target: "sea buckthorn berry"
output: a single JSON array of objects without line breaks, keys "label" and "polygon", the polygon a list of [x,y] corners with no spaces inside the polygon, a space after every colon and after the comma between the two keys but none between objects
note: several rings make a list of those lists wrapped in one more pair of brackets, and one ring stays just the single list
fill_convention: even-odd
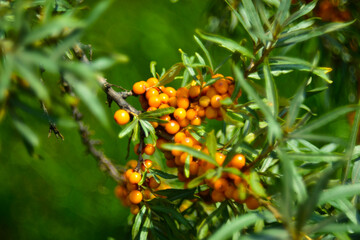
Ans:
[{"label": "sea buckthorn berry", "polygon": [[126,167],[134,169],[137,165],[137,160],[129,160],[126,165]]},{"label": "sea buckthorn berry", "polygon": [[159,81],[157,78],[152,77],[148,79],[146,80],[148,81],[146,81],[149,87],[152,87],[156,85]]},{"label": "sea buckthorn berry", "polygon": [[147,100],[148,98],[148,100],[153,96],[158,96],[159,94],[158,90],[155,88],[149,88],[146,92],[145,96]]},{"label": "sea buckthorn berry", "polygon": [[228,181],[224,178],[220,178],[216,180],[215,179],[214,186],[213,184],[215,190],[217,191],[224,192],[229,186],[229,185]]},{"label": "sea buckthorn berry", "polygon": [[181,162],[180,157],[181,156],[176,156],[174,160],[175,165],[178,166],[182,166],[185,165]]},{"label": "sea buckthorn berry", "polygon": [[131,203],[128,196],[124,199],[121,199],[122,204],[127,207],[131,206]]},{"label": "sea buckthorn berry", "polygon": [[218,113],[216,109],[212,107],[210,107],[210,106],[206,108],[205,111],[205,116],[209,119],[216,119],[218,115]]},{"label": "sea buckthorn berry", "polygon": [[[164,120],[169,122],[171,119],[172,118],[168,115],[164,115],[159,118],[162,120]],[[160,125],[164,127],[165,127],[167,123],[161,123]]]},{"label": "sea buckthorn berry", "polygon": [[205,116],[205,109],[202,107],[200,107],[197,111],[198,118],[199,117],[201,118]]},{"label": "sea buckthorn berry", "polygon": [[140,173],[136,172],[134,172],[129,176],[128,181],[129,179],[129,183],[134,184],[138,184],[140,182],[141,178],[142,178]]},{"label": "sea buckthorn berry", "polygon": [[150,144],[146,144],[145,148],[144,149],[144,153],[148,155],[150,155],[154,154],[155,150],[155,149],[154,145]]},{"label": "sea buckthorn berry", "polygon": [[165,130],[170,134],[174,134],[178,132],[180,130],[180,126],[178,122],[174,120],[170,120],[165,126]]},{"label": "sea buckthorn berry", "polygon": [[133,92],[138,95],[144,94],[146,90],[146,85],[142,82],[136,82],[133,86]]},{"label": "sea buckthorn berry", "polygon": [[174,142],[177,143],[181,143],[181,142],[186,136],[184,132],[179,132],[175,134],[174,138]]},{"label": "sea buckthorn berry", "polygon": [[197,111],[191,108],[192,109],[188,109],[186,112],[186,118],[191,121],[192,120],[197,116]]},{"label": "sea buckthorn berry", "polygon": [[185,118],[187,115],[187,113],[185,109],[181,108],[177,108],[174,112],[173,114],[175,119],[179,121],[185,119]]},{"label": "sea buckthorn berry", "polygon": [[227,81],[223,79],[220,79],[216,81],[213,85],[217,92],[221,94],[223,94],[227,92],[229,86]]},{"label": "sea buckthorn berry", "polygon": [[139,101],[141,105],[141,106],[144,110],[148,108],[149,107],[148,102],[145,96],[143,95],[139,95]]},{"label": "sea buckthorn berry", "polygon": [[223,163],[226,157],[227,156],[219,152],[216,152],[215,157],[216,162],[217,162],[221,167]]},{"label": "sea buckthorn berry", "polygon": [[130,169],[126,170],[125,175],[125,177],[128,181],[130,178],[130,177],[134,172],[134,170],[133,169]]},{"label": "sea buckthorn berry", "polygon": [[150,107],[146,110],[149,111],[153,111],[158,109],[155,107]]},{"label": "sea buckthorn berry", "polygon": [[136,190],[132,190],[134,191],[131,191],[129,195],[129,199],[132,204],[138,204],[142,201],[143,197],[140,191]]},{"label": "sea buckthorn berry", "polygon": [[251,196],[250,196],[246,198],[245,203],[248,209],[253,210],[257,209],[260,205],[258,201],[255,197]]},{"label": "sea buckthorn berry", "polygon": [[183,87],[179,88],[176,92],[176,97],[181,98],[179,97],[183,97],[188,98],[189,96],[189,90],[187,88]]},{"label": "sea buckthorn berry", "polygon": [[157,128],[159,125],[159,123],[157,122],[150,122],[151,125],[155,128]]},{"label": "sea buckthorn berry", "polygon": [[158,109],[170,108],[168,107],[171,107],[167,104],[161,104]]},{"label": "sea buckthorn berry", "polygon": [[135,215],[139,213],[140,209],[138,205],[131,204],[133,205],[130,206],[130,210],[131,214]]},{"label": "sea buckthorn berry", "polygon": [[223,98],[219,95],[214,95],[211,99],[211,106],[214,108],[219,108],[221,106],[221,102],[220,102],[222,99]]},{"label": "sea buckthorn berry", "polygon": [[[184,153],[186,152],[182,153],[180,156],[180,159],[181,165],[184,165],[186,161],[187,156],[188,158],[188,153]],[[191,156],[189,156],[190,159],[189,159],[191,163],[193,161],[193,157]]]},{"label": "sea buckthorn berry", "polygon": [[167,104],[169,100],[169,96],[166,94],[164,93],[160,93],[162,94],[159,94],[160,99],[162,103]]},{"label": "sea buckthorn berry", "polygon": [[168,143],[168,141],[162,138],[158,138],[156,141],[156,147],[161,150],[164,150],[162,148],[162,144]]},{"label": "sea buckthorn berry", "polygon": [[199,105],[203,107],[208,107],[210,103],[211,100],[210,99],[208,96],[202,96],[199,100]]},{"label": "sea buckthorn berry", "polygon": [[122,125],[124,125],[128,123],[130,119],[130,116],[128,112],[124,110],[120,109],[121,110],[117,110],[114,115],[114,120],[115,120],[117,124]]},{"label": "sea buckthorn berry", "polygon": [[153,164],[151,160],[150,159],[146,159],[143,163],[143,165],[147,168],[151,168]]},{"label": "sea buckthorn berry", "polygon": [[193,147],[195,150],[200,151],[201,151],[202,147],[201,145],[197,144],[196,143]]},{"label": "sea buckthorn berry", "polygon": [[139,155],[138,148],[139,150],[139,143],[135,145],[134,148],[134,153],[138,155]]},{"label": "sea buckthorn berry", "polygon": [[219,191],[213,190],[211,194],[211,197],[214,202],[221,202],[225,200],[225,197],[224,193]]},{"label": "sea buckthorn berry", "polygon": [[184,97],[178,97],[177,100],[177,106],[180,108],[187,109],[189,107],[190,103],[188,98]]},{"label": "sea buckthorn berry", "polygon": [[161,100],[159,96],[153,96],[149,98],[149,106],[153,107],[157,107],[156,108],[160,106],[161,102]]},{"label": "sea buckthorn berry", "polygon": [[198,97],[200,94],[200,86],[198,85],[194,86],[193,86],[189,88],[189,97],[194,98]]},{"label": "sea buckthorn berry", "polygon": [[224,76],[222,74],[218,73],[213,75],[212,76],[213,79],[218,78],[223,78]]},{"label": "sea buckthorn berry", "polygon": [[180,156],[183,152],[179,150],[172,149],[171,152],[173,156]]},{"label": "sea buckthorn berry", "polygon": [[199,117],[195,117],[195,118],[191,120],[191,125],[193,125],[197,126],[201,125],[201,118]]},{"label": "sea buckthorn berry", "polygon": [[230,199],[233,198],[233,194],[236,189],[234,186],[231,185],[229,186],[228,187],[224,192],[225,197],[226,195],[226,198]]},{"label": "sea buckthorn berry", "polygon": [[176,165],[174,161],[175,160],[171,160],[167,159],[166,162],[167,167],[172,168],[176,167]]},{"label": "sea buckthorn berry", "polygon": [[194,144],[194,143],[193,139],[189,137],[185,137],[181,142],[181,144],[185,144],[184,145],[192,147]]},{"label": "sea buckthorn berry", "polygon": [[231,160],[229,163],[229,167],[233,167],[238,169],[242,169],[245,165],[246,160],[244,155],[242,154],[236,154]]},{"label": "sea buckthorn berry", "polygon": [[117,185],[114,190],[114,193],[116,197],[120,199],[125,198],[127,194],[127,190],[125,189],[126,188],[120,185]]},{"label": "sea buckthorn berry", "polygon": [[180,126],[183,128],[188,126],[190,123],[190,121],[186,118],[184,119],[183,119],[179,121],[178,121]]},{"label": "sea buckthorn berry", "polygon": [[156,178],[151,177],[148,181],[148,185],[151,189],[155,189],[159,187],[160,186],[160,182],[159,184],[155,179]]},{"label": "sea buckthorn berry", "polygon": [[192,161],[190,162],[189,171],[191,176],[196,176],[198,173],[199,168],[199,164],[196,162]]},{"label": "sea buckthorn berry", "polygon": [[218,93],[214,87],[210,87],[207,92],[206,95],[208,97],[211,99],[214,95],[218,95]]},{"label": "sea buckthorn berry", "polygon": [[169,98],[177,96],[176,95],[176,90],[174,88],[170,87],[166,87],[164,90],[164,93],[168,95],[169,97]]},{"label": "sea buckthorn berry", "polygon": [[178,177],[179,181],[184,182],[186,181],[186,176],[184,175],[185,174],[179,171],[178,172]]},{"label": "sea buckthorn berry", "polygon": [[129,192],[133,190],[136,190],[138,186],[137,184],[133,184],[128,182],[126,185],[126,187]]},{"label": "sea buckthorn berry", "polygon": [[177,107],[177,98],[175,97],[170,97],[168,101],[168,104],[172,107]]}]

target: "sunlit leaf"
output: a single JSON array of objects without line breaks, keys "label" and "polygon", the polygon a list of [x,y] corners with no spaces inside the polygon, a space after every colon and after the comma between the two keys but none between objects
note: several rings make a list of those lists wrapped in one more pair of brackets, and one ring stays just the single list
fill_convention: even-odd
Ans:
[{"label": "sunlit leaf", "polygon": [[203,51],[204,52],[207,59],[211,68],[212,69],[213,69],[213,65],[212,62],[211,57],[208,51],[201,41],[198,37],[194,35],[194,38],[195,40]]},{"label": "sunlit leaf", "polygon": [[139,212],[136,216],[134,223],[132,227],[132,239],[134,240],[138,234],[140,230],[141,225],[143,221],[145,214],[147,210],[146,206],[144,205],[143,205]]},{"label": "sunlit leaf", "polygon": [[134,118],[131,122],[124,126],[124,127],[120,133],[119,133],[118,137],[121,138],[122,138],[130,133],[138,123],[138,118],[134,117]]},{"label": "sunlit leaf", "polygon": [[159,118],[159,117],[173,113],[175,110],[176,109],[172,107],[168,107],[168,108],[157,109],[153,111],[149,111],[141,113],[142,114],[138,115],[139,119],[150,118]]},{"label": "sunlit leaf", "polygon": [[273,78],[271,74],[271,72],[269,64],[267,57],[264,62],[263,71],[264,72],[266,91],[266,95],[269,101],[270,107],[271,110],[274,117],[275,118],[277,118],[278,112],[278,94],[274,79]]},{"label": "sunlit leaf", "polygon": [[174,80],[176,76],[178,76],[181,70],[185,67],[183,63],[176,63],[167,71],[162,75],[158,82],[157,86],[166,85],[173,81]]}]

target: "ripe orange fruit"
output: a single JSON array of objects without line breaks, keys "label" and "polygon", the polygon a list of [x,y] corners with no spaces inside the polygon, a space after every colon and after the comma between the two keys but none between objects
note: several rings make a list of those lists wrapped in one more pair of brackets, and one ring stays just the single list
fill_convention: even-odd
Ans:
[{"label": "ripe orange fruit", "polygon": [[220,102],[222,99],[223,98],[219,95],[214,95],[211,99],[211,105],[213,108],[217,108],[221,107],[221,103]]},{"label": "ripe orange fruit", "polygon": [[209,106],[210,102],[210,98],[207,96],[202,96],[199,100],[199,105],[203,107],[205,107]]},{"label": "ripe orange fruit", "polygon": [[[172,118],[168,115],[164,115],[159,118],[162,120],[164,120],[169,122],[171,119]],[[161,123],[160,125],[164,127],[165,127],[167,123]]]},{"label": "ripe orange fruit", "polygon": [[213,96],[218,94],[218,93],[214,87],[210,87],[207,92],[206,95],[208,97],[211,99]]},{"label": "ripe orange fruit", "polygon": [[236,154],[231,160],[229,163],[230,168],[231,167],[234,167],[238,169],[242,169],[245,165],[246,160],[244,155],[242,154]]},{"label": "ripe orange fruit", "polygon": [[130,169],[126,170],[125,175],[125,177],[128,181],[130,177],[134,172],[134,170],[133,169]]},{"label": "ripe orange fruit", "polygon": [[200,94],[200,87],[201,86],[198,85],[190,87],[189,91],[189,95],[191,98],[195,98],[199,96]]},{"label": "ripe orange fruit", "polygon": [[156,85],[159,81],[157,78],[152,77],[148,79],[146,80],[148,81],[146,81],[149,87],[152,87]]},{"label": "ripe orange fruit", "polygon": [[216,81],[213,85],[217,92],[221,94],[223,94],[227,92],[228,90],[228,83],[227,81],[223,79],[220,79]]},{"label": "ripe orange fruit", "polygon": [[169,97],[169,98],[177,96],[176,95],[176,90],[174,88],[170,87],[166,87],[164,90],[164,94],[165,92]]},{"label": "ripe orange fruit", "polygon": [[128,181],[129,179],[129,183],[134,184],[138,184],[140,181],[142,177],[140,173],[136,172],[134,172],[129,176]]},{"label": "ripe orange fruit", "polygon": [[156,178],[151,177],[148,181],[148,185],[151,189],[155,189],[159,187],[160,186],[160,182],[159,184],[155,179]]},{"label": "ripe orange fruit", "polygon": [[133,92],[138,95],[143,94],[144,94],[146,90],[146,86],[145,83],[140,81],[141,82],[136,82],[133,86]]},{"label": "ripe orange fruit", "polygon": [[205,116],[209,119],[216,119],[218,114],[217,110],[212,107],[208,106],[205,110]]},{"label": "ripe orange fruit", "polygon": [[183,152],[179,150],[172,149],[171,152],[173,156],[180,156]]},{"label": "ripe orange fruit", "polygon": [[171,107],[167,104],[161,104],[158,109],[161,109]]},{"label": "ripe orange fruit", "polygon": [[169,96],[167,94],[163,93],[159,94],[159,95],[161,102],[162,103],[167,104],[169,100]]},{"label": "ripe orange fruit", "polygon": [[177,106],[180,108],[187,109],[189,107],[190,103],[188,98],[184,97],[178,97],[177,100]]},{"label": "ripe orange fruit", "polygon": [[179,88],[176,92],[176,97],[180,98],[181,97],[188,98],[189,96],[189,90],[187,88],[183,87]]},{"label": "ripe orange fruit", "polygon": [[216,162],[217,162],[221,167],[223,163],[226,157],[227,156],[219,152],[216,152],[215,157]]},{"label": "ripe orange fruit", "polygon": [[179,108],[176,109],[173,114],[175,119],[179,121],[185,119],[185,118],[187,115],[187,113],[185,109],[179,107]]},{"label": "ripe orange fruit", "polygon": [[165,129],[169,134],[173,134],[177,133],[180,129],[180,126],[178,122],[174,120],[170,120],[167,124],[166,122]]},{"label": "ripe orange fruit", "polygon": [[201,125],[201,118],[199,117],[195,117],[195,118],[191,120],[191,125],[193,125],[197,126]]},{"label": "ripe orange fruit", "polygon": [[229,186],[229,185],[228,181],[224,178],[220,178],[216,180],[215,179],[214,185],[214,189],[217,191],[224,192]]},{"label": "ripe orange fruit", "polygon": [[134,215],[138,214],[140,210],[139,206],[137,205],[132,204],[130,207],[130,212]]},{"label": "ripe orange fruit", "polygon": [[144,153],[148,155],[153,155],[155,151],[155,149],[154,145],[150,144],[146,144],[145,148],[144,149]]},{"label": "ripe orange fruit", "polygon": [[176,133],[174,137],[174,141],[175,143],[179,143],[186,137],[185,133],[181,132],[177,132],[179,133]]},{"label": "ripe orange fruit", "polygon": [[178,120],[179,125],[183,128],[189,125],[190,123],[190,121],[189,120],[185,118],[186,119],[183,119],[179,121]]},{"label": "ripe orange fruit", "polygon": [[197,111],[191,108],[192,109],[188,109],[186,112],[186,118],[191,121],[192,120],[197,116]]},{"label": "ripe orange fruit", "polygon": [[168,141],[162,138],[158,138],[156,141],[156,145],[161,151],[162,149],[162,144],[169,142]]},{"label": "ripe orange fruit", "polygon": [[158,96],[159,94],[158,90],[155,88],[151,88],[147,90],[145,96],[147,100],[148,98],[148,100],[153,96]]},{"label": "ripe orange fruit", "polygon": [[131,203],[134,204],[139,204],[142,200],[143,197],[140,191],[136,190],[134,190],[130,192],[129,196],[128,196]]},{"label": "ripe orange fruit", "polygon": [[151,168],[152,166],[152,161],[150,159],[146,159],[143,163],[143,164],[145,167],[146,168]]},{"label": "ripe orange fruit", "polygon": [[153,111],[158,109],[155,107],[150,107],[146,109],[148,110],[146,111]]},{"label": "ripe orange fruit", "polygon": [[126,165],[126,167],[128,167],[134,169],[136,168],[137,164],[137,160],[129,160]]},{"label": "ripe orange fruit", "polygon": [[150,97],[148,102],[150,107],[157,107],[155,108],[159,107],[162,102],[161,101],[160,97],[158,96],[153,96],[151,97]]},{"label": "ripe orange fruit", "polygon": [[199,168],[199,164],[197,162],[191,161],[190,164],[189,169],[191,177],[192,176],[196,176],[198,173]]},{"label": "ripe orange fruit", "polygon": [[245,203],[247,207],[248,208],[252,210],[253,210],[257,209],[260,205],[258,201],[255,197],[251,196],[250,196],[246,198]]},{"label": "ripe orange fruit", "polygon": [[114,190],[115,196],[120,199],[125,198],[127,194],[127,189],[126,191],[125,187],[118,185],[117,185]]},{"label": "ripe orange fruit", "polygon": [[181,142],[181,144],[183,144],[187,146],[191,147],[195,144],[194,143],[193,139],[189,137],[185,137]]},{"label": "ripe orange fruit", "polygon": [[211,194],[211,197],[214,202],[221,202],[225,200],[225,197],[224,193],[219,191],[213,190]]},{"label": "ripe orange fruit", "polygon": [[166,163],[167,167],[172,168],[176,167],[174,160],[168,160],[170,159],[166,160]]},{"label": "ripe orange fruit", "polygon": [[128,112],[124,110],[120,109],[121,110],[117,110],[114,115],[114,120],[115,120],[117,124],[122,125],[124,125],[128,123],[130,119],[130,116]]},{"label": "ripe orange fruit", "polygon": [[213,79],[218,78],[223,78],[224,76],[222,74],[218,73],[213,75],[212,76]]},{"label": "ripe orange fruit", "polygon": [[168,104],[172,107],[177,107],[177,97],[170,97],[168,101]]}]

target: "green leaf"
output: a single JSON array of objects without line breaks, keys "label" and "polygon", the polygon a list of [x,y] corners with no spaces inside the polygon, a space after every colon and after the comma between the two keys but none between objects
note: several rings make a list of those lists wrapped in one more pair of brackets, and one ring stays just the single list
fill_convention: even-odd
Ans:
[{"label": "green leaf", "polygon": [[210,156],[200,151],[196,150],[193,148],[185,145],[173,144],[163,144],[162,147],[163,148],[167,150],[172,150],[172,149],[181,151],[186,152],[192,156],[196,158],[204,160],[215,165],[216,166],[218,166],[217,162]]},{"label": "green leaf", "polygon": [[319,200],[318,205],[321,205],[325,203],[330,201],[348,198],[352,197],[356,195],[360,194],[360,183],[355,183],[353,184],[345,185],[341,185],[325,190],[321,192]]},{"label": "green leaf", "polygon": [[304,5],[297,11],[292,14],[286,19],[283,25],[286,26],[288,25],[299,18],[307,14],[312,11],[315,7],[318,1],[319,0],[314,0],[308,4]]},{"label": "green leaf", "polygon": [[286,121],[286,125],[287,129],[291,129],[293,126],[300,110],[300,107],[303,102],[305,98],[304,94],[304,90],[306,85],[307,80],[300,85],[295,94],[295,95],[291,101],[289,108],[289,111],[287,115]]},{"label": "green leaf", "polygon": [[246,235],[241,237],[241,240],[259,240],[263,239],[270,240],[287,240],[291,239],[287,230],[283,229],[270,228],[262,231],[259,233],[252,234],[250,235]]},{"label": "green leaf", "polygon": [[294,44],[305,41],[312,38],[321,36],[328,33],[339,30],[348,26],[355,22],[356,20],[353,21],[344,23],[330,23],[320,27],[316,28],[310,28],[303,30],[294,31],[284,37],[280,35],[280,37],[275,47],[279,47],[287,45]]},{"label": "green leaf", "polygon": [[158,82],[157,86],[161,86],[162,84],[164,86],[170,83],[174,80],[176,76],[178,76],[181,70],[185,67],[183,63],[176,63],[167,71],[162,75]]},{"label": "green leaf", "polygon": [[360,161],[356,161],[353,166],[352,173],[351,177],[352,183],[356,183],[360,182]]},{"label": "green leaf", "polygon": [[134,240],[138,234],[141,226],[141,224],[143,221],[143,219],[147,210],[146,206],[144,204],[137,215],[136,215],[134,223],[132,229],[132,239]]},{"label": "green leaf", "polygon": [[192,227],[190,223],[177,211],[171,207],[168,207],[160,205],[152,205],[151,209],[156,212],[158,212],[170,215],[172,218],[182,224],[187,228],[191,229]]},{"label": "green leaf", "polygon": [[184,169],[184,174],[186,178],[189,178],[190,176],[190,156],[188,153],[185,160]]},{"label": "green leaf", "polygon": [[211,57],[208,51],[199,38],[195,35],[194,34],[194,38],[195,40],[198,44],[205,54],[206,57],[209,63],[211,69],[213,69],[213,66],[212,62]]},{"label": "green leaf", "polygon": [[151,169],[151,173],[152,172],[162,178],[167,179],[176,179],[179,178],[175,175],[170,174],[162,171],[160,170],[155,169]]},{"label": "green leaf", "polygon": [[270,108],[275,119],[278,115],[278,106],[279,108],[278,97],[277,89],[275,83],[275,82],[271,74],[271,72],[268,60],[269,59],[265,58],[264,63],[263,69],[264,73],[266,90],[266,95],[268,100],[271,107],[272,108]]},{"label": "green leaf", "polygon": [[247,21],[251,23],[250,26],[249,31],[250,31],[256,36],[265,44],[266,40],[271,40],[271,38],[266,35],[264,29],[263,30],[263,25],[260,19],[259,13],[257,12],[252,0],[242,0],[243,7],[244,8],[240,10],[243,15],[243,18]]},{"label": "green leaf", "polygon": [[154,193],[159,195],[166,196],[169,201],[173,201],[179,199],[194,199],[195,188],[191,189],[171,189],[159,190]]},{"label": "green leaf", "polygon": [[145,240],[149,239],[146,237],[148,237],[149,229],[151,223],[150,218],[151,217],[147,216],[143,225],[141,228],[139,239],[140,240]]},{"label": "green leaf", "polygon": [[[184,66],[185,66],[188,73],[192,78],[192,79],[196,80],[199,85],[200,83],[198,79],[197,79],[195,70],[193,68],[193,64],[194,58],[189,58],[187,54],[180,49],[179,49]],[[182,86],[184,86],[188,83],[186,78],[184,78],[183,81]]]},{"label": "green leaf", "polygon": [[349,200],[345,199],[337,199],[339,200],[329,201],[329,203],[334,207],[341,211],[340,212],[345,214],[349,219],[351,221],[356,224],[358,223],[357,218],[357,210],[355,206]]},{"label": "green leaf", "polygon": [[215,158],[215,154],[217,150],[217,143],[215,135],[214,130],[213,130],[207,134],[206,141],[206,145],[210,155],[214,160]]},{"label": "green leaf", "polygon": [[139,118],[135,117],[134,118],[131,122],[124,126],[124,127],[120,133],[119,133],[118,137],[121,138],[122,138],[131,132],[138,123],[138,119]]},{"label": "green leaf", "polygon": [[38,146],[39,144],[39,140],[37,136],[29,126],[15,117],[14,118],[13,116],[12,121],[16,129],[27,143],[29,143],[33,148]]},{"label": "green leaf", "polygon": [[348,105],[350,106],[346,106],[340,107],[324,115],[317,119],[298,129],[294,131],[290,134],[294,137],[300,136],[305,133],[310,132],[314,130],[324,126],[339,117],[347,113],[355,110],[359,108],[359,106],[357,105]]},{"label": "green leaf", "polygon": [[240,69],[233,65],[233,67],[232,67],[236,81],[239,81],[240,84],[246,92],[255,102],[259,107],[264,114],[269,126],[269,133],[268,137],[271,142],[273,137],[279,138],[282,134],[279,124],[273,116],[268,106],[265,105],[265,104],[255,91],[245,79]]},{"label": "green leaf", "polygon": [[157,109],[153,111],[150,111],[144,112],[139,115],[138,114],[139,119],[150,118],[159,118],[159,117],[173,113],[175,110],[175,108],[173,107],[169,107],[167,108]]},{"label": "green leaf", "polygon": [[262,217],[258,214],[253,213],[249,213],[244,215],[243,215],[236,218],[222,225],[214,234],[210,236],[209,240],[227,239],[231,237],[234,233],[238,232],[247,227],[254,224],[258,220]]},{"label": "green leaf", "polygon": [[337,223],[335,224],[329,224],[320,229],[318,232],[328,233],[330,232],[332,233],[339,232],[350,233],[348,232],[359,233],[360,231],[360,226],[359,224],[345,223]]},{"label": "green leaf", "polygon": [[333,162],[341,160],[343,160],[345,156],[343,154],[329,153],[313,153],[308,152],[304,153],[290,153],[287,155],[288,159],[293,160],[300,160],[306,162],[316,163],[323,162]]},{"label": "green leaf", "polygon": [[6,92],[8,89],[10,85],[11,81],[11,76],[13,69],[14,62],[13,59],[12,55],[6,55],[2,57],[2,61],[0,61],[0,80],[1,78],[0,85],[0,103],[6,96]]},{"label": "green leaf", "polygon": [[102,105],[96,96],[96,93],[90,89],[87,85],[82,82],[78,80],[71,74],[65,74],[65,79],[69,82],[77,96],[78,96],[89,109],[92,113],[99,121],[103,126],[108,128],[109,124],[107,116]]},{"label": "green leaf", "polygon": [[264,188],[260,182],[260,179],[258,175],[255,171],[252,171],[250,174],[250,181],[249,183],[251,188],[255,193],[261,197],[265,197],[267,196]]},{"label": "green leaf", "polygon": [[157,65],[156,61],[151,61],[150,64],[150,69],[151,73],[154,78],[157,78],[156,71],[156,63]]},{"label": "green leaf", "polygon": [[290,6],[291,4],[291,0],[282,0],[280,5],[279,6],[275,17],[275,21],[273,21],[281,26],[280,28],[282,28],[284,27],[284,23],[285,19],[289,13]]},{"label": "green leaf", "polygon": [[249,50],[235,42],[234,40],[220,36],[203,32],[199,30],[197,30],[197,34],[202,38],[208,41],[213,42],[219,45],[220,46],[225,48],[231,51],[232,52],[238,52],[244,55],[245,56],[252,58],[255,58],[253,54]]},{"label": "green leaf", "polygon": [[111,0],[104,0],[106,1],[101,1],[97,3],[97,4],[93,9],[89,15],[89,16],[86,20],[86,25],[88,26],[94,23],[109,7],[112,2]]},{"label": "green leaf", "polygon": [[200,236],[202,231],[203,230],[205,226],[205,230],[211,222],[214,217],[219,216],[221,215],[223,211],[226,211],[227,203],[225,202],[221,202],[220,206],[215,209],[209,216],[204,219],[198,227],[198,231]]}]

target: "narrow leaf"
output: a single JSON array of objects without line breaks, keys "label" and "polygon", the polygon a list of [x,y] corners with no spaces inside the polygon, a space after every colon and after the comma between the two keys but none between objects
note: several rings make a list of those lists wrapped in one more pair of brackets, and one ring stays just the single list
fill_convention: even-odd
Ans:
[{"label": "narrow leaf", "polygon": [[133,121],[124,126],[124,127],[121,131],[118,136],[120,138],[122,138],[130,133],[138,123],[138,118],[134,117]]},{"label": "narrow leaf", "polygon": [[206,141],[206,145],[210,155],[214,160],[215,158],[215,154],[217,150],[217,143],[215,135],[214,130],[213,130],[207,134]]},{"label": "narrow leaf", "polygon": [[279,108],[278,97],[277,89],[275,83],[275,82],[271,74],[271,72],[269,64],[267,57],[264,61],[263,71],[264,71],[265,82],[266,90],[266,94],[267,98],[269,101],[270,108],[275,119],[278,115],[278,106]]},{"label": "narrow leaf", "polygon": [[167,71],[162,75],[158,82],[157,86],[166,85],[173,81],[174,80],[176,76],[178,76],[181,70],[185,67],[183,63],[176,63]]},{"label": "narrow leaf", "polygon": [[297,11],[292,14],[285,20],[284,25],[286,26],[288,25],[299,18],[307,14],[312,11],[315,7],[318,1],[319,0],[316,0],[312,1],[308,4],[304,5]]},{"label": "narrow leaf", "polygon": [[319,200],[318,205],[321,205],[325,203],[330,201],[348,198],[352,197],[356,195],[360,194],[360,183],[356,183],[354,184],[344,185],[340,185],[323,191],[321,192]]},{"label": "narrow leaf", "polygon": [[168,108],[157,109],[153,111],[149,111],[141,113],[142,114],[138,115],[139,119],[150,118],[159,118],[159,117],[173,113],[175,110],[176,109],[172,107],[168,107]]},{"label": "narrow leaf", "polygon": [[138,234],[140,229],[141,224],[143,221],[143,219],[147,209],[145,205],[143,205],[139,212],[136,216],[132,229],[132,239],[134,240]]},{"label": "narrow leaf", "polygon": [[213,69],[213,66],[212,62],[211,57],[208,51],[199,38],[195,35],[194,34],[194,38],[195,40],[198,44],[205,54],[206,57],[209,63],[211,69]]}]

